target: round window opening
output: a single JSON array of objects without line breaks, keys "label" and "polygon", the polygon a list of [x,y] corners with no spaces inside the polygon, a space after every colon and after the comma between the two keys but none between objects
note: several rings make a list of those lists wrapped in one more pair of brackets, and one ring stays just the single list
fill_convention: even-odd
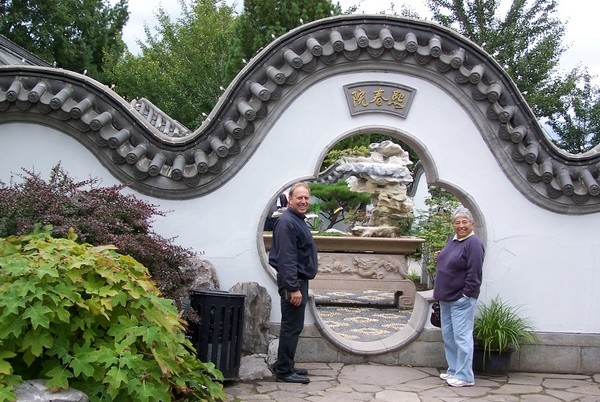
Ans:
[{"label": "round window opening", "polygon": [[[316,278],[310,281],[311,296],[308,306],[322,335],[341,349],[351,353],[364,354],[379,354],[405,346],[416,338],[427,323],[430,308],[433,267],[430,256],[437,244],[423,237],[441,228],[428,227],[426,223],[432,214],[439,216],[440,210],[451,211],[450,204],[459,203],[450,193],[434,187],[428,189],[422,162],[413,164],[406,145],[389,137],[379,142],[372,142],[370,137],[363,153],[341,155],[327,165],[327,156],[317,178],[309,183],[311,190],[311,204],[306,221],[317,243],[319,270]],[[277,273],[266,263],[272,242],[273,226],[279,215],[285,211],[287,195],[285,188],[279,194],[275,194],[266,209],[263,236],[265,265],[274,278]],[[414,214],[417,206],[420,213]]]}]

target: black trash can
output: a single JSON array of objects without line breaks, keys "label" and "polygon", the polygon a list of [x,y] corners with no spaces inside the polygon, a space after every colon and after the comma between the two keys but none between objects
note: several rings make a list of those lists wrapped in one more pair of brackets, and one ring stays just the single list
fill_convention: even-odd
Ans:
[{"label": "black trash can", "polygon": [[190,293],[190,304],[200,318],[199,324],[193,327],[192,342],[196,349],[198,358],[204,362],[213,362],[217,368],[222,372],[225,380],[234,380],[238,378],[241,359],[244,313],[244,306],[245,294],[238,294],[221,291],[192,291]]}]

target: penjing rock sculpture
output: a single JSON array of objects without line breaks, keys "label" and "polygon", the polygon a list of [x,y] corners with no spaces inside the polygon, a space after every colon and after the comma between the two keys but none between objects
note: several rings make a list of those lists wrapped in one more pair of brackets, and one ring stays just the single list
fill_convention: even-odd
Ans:
[{"label": "penjing rock sculpture", "polygon": [[407,153],[403,150],[401,146],[390,141],[370,144],[369,148],[371,152],[371,156],[348,157],[344,158],[336,169],[341,174],[349,176],[346,181],[351,191],[366,192],[371,194],[372,211],[365,225],[352,227],[352,231],[354,235],[366,237],[399,237],[399,222],[404,219],[412,217],[414,207],[412,199],[407,195],[407,185],[413,182],[413,177],[407,166],[412,164]]}]

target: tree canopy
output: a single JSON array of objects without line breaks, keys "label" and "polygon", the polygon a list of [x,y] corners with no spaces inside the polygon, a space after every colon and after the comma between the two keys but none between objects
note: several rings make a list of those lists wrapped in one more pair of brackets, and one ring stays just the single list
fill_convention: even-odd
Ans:
[{"label": "tree canopy", "polygon": [[327,184],[311,183],[310,186],[311,195],[319,200],[312,205],[312,210],[319,215],[322,216],[328,220],[328,226],[324,230],[332,229],[336,223],[342,222],[345,218],[346,213],[355,214],[357,209],[364,209],[366,205],[370,202],[370,194],[351,191],[345,181],[341,181],[333,184]]},{"label": "tree canopy", "polygon": [[[562,74],[557,68],[561,56],[567,48],[564,44],[565,25],[558,16],[557,0],[513,0],[509,3],[501,0],[427,0],[427,4],[433,15],[433,19],[443,25],[454,29],[482,47],[502,66],[515,83],[537,116],[543,121],[549,120],[554,133],[554,142],[562,148],[571,152],[583,152],[598,144],[598,135],[592,135],[584,125],[560,124],[577,118],[577,115],[590,114],[599,98],[591,99],[576,105],[572,102],[576,97],[592,93],[581,89],[586,87],[584,75],[577,69]],[[581,109],[587,108],[584,114]],[[508,3],[508,8],[502,7]]]},{"label": "tree canopy", "polygon": [[582,153],[588,151],[596,145],[600,143],[600,88],[592,85],[589,73],[585,72],[583,76],[583,82],[573,86],[573,90],[558,100],[556,112],[551,115],[548,121],[548,125],[553,129],[557,137],[553,139],[556,145],[565,150],[571,153]]},{"label": "tree canopy", "polygon": [[94,78],[104,82],[106,72],[123,53],[125,45],[122,39],[122,30],[129,17],[127,0],[120,0],[111,6],[102,0],[64,0],[58,1],[36,0],[0,0],[0,33],[12,41],[50,63],[56,63],[56,66],[81,73],[85,72]]},{"label": "tree canopy", "polygon": [[163,8],[159,9],[157,16],[159,24],[158,31],[154,34],[146,26],[146,43],[140,43],[141,55],[134,55],[128,52],[116,66],[110,78],[119,94],[128,99],[144,97],[150,100],[166,113],[191,129],[198,127],[206,115],[212,110],[228,81],[224,72],[228,54],[227,50],[232,39],[234,18],[233,9],[222,3],[218,6],[214,0],[195,0],[189,7],[181,0],[182,15],[179,20],[173,22]]},{"label": "tree canopy", "polygon": [[291,0],[244,0],[244,8],[242,14],[237,18],[233,43],[230,53],[227,69],[227,74],[230,80],[244,67],[244,61],[248,61],[261,49],[266,46],[276,38],[299,26],[309,22],[341,13],[340,5],[334,5],[331,0],[307,0],[303,1]]}]

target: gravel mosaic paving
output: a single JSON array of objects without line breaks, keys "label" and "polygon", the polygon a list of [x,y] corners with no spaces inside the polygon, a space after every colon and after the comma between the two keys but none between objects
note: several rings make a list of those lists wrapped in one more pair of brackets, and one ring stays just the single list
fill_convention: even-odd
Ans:
[{"label": "gravel mosaic paving", "polygon": [[315,292],[315,299],[321,319],[334,331],[342,337],[354,341],[373,341],[387,338],[402,329],[407,323],[412,313],[412,309],[401,309],[394,306],[393,294],[389,292],[375,291],[353,292]]}]

